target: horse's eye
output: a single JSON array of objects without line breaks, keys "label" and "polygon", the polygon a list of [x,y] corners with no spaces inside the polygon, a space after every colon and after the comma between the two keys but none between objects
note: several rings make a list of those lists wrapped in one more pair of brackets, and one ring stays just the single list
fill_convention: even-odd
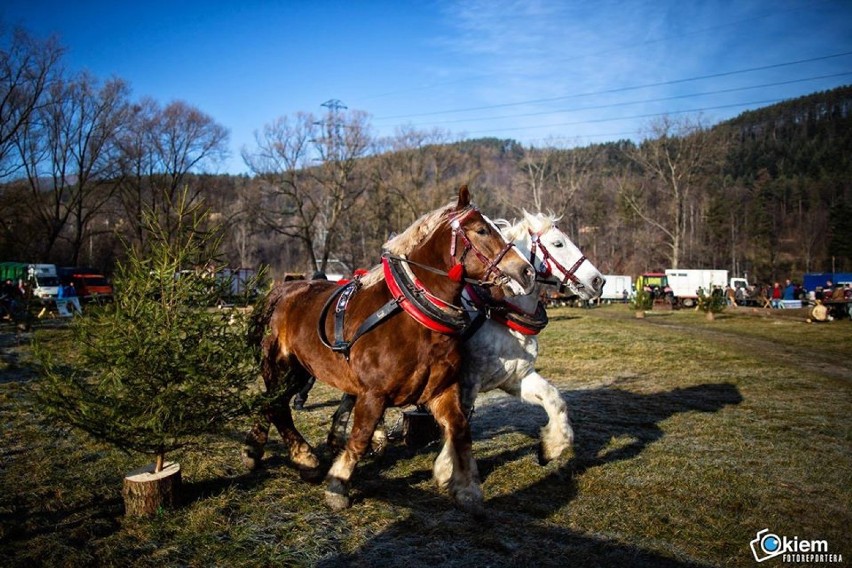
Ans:
[{"label": "horse's eye", "polygon": [[484,236],[488,234],[488,229],[485,227],[481,227],[477,229],[476,232],[479,235]]},{"label": "horse's eye", "polygon": [[554,245],[555,248],[562,248],[564,247],[564,243],[560,242],[555,242]]}]

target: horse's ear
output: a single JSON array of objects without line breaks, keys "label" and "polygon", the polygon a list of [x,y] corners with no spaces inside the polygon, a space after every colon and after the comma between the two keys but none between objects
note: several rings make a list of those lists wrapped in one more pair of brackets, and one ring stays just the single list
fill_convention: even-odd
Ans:
[{"label": "horse's ear", "polygon": [[470,204],[470,196],[468,186],[466,183],[459,188],[459,193],[458,200],[457,209],[462,209],[466,207]]}]

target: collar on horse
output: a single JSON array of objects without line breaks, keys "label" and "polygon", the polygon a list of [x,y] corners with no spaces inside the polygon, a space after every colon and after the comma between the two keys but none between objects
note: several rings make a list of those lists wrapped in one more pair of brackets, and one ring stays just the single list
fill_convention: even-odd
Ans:
[{"label": "collar on horse", "polygon": [[[384,253],[382,259],[385,281],[393,298],[378,310],[365,319],[355,332],[351,339],[345,340],[343,336],[345,313],[350,300],[361,287],[360,280],[356,279],[335,291],[326,302],[320,314],[317,331],[321,342],[333,351],[342,353],[348,361],[352,344],[360,337],[400,310],[404,311],[416,321],[430,330],[449,335],[462,334],[471,322],[463,308],[450,304],[433,295],[419,280],[410,269],[407,259]],[[335,310],[334,343],[330,342],[325,331],[325,324],[331,305],[336,302]]]},{"label": "collar on horse", "polygon": [[[489,318],[524,335],[537,335],[545,328],[549,320],[545,309],[542,303],[538,302],[534,313],[529,313],[507,302],[494,299],[487,290],[470,284],[465,287],[469,298],[480,314],[484,314],[484,318]],[[482,320],[479,324],[484,323],[484,319]]]},{"label": "collar on horse", "polygon": [[[544,281],[544,282],[558,285],[560,294],[563,292],[569,281],[573,282],[579,290],[585,287],[576,275],[576,272],[582,264],[587,259],[585,255],[581,255],[579,259],[569,268],[566,269],[556,258],[552,256],[540,239],[541,234],[530,232],[531,237],[530,264],[532,264],[537,274],[546,278],[552,275],[554,266],[564,274],[563,280]],[[543,256],[541,266],[535,266],[536,248],[540,248]]]}]

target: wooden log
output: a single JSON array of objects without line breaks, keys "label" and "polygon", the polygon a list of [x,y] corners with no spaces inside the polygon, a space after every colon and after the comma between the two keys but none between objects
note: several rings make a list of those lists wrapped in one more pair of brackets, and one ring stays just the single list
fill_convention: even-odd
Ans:
[{"label": "wooden log", "polygon": [[155,515],[162,508],[175,508],[179,502],[181,483],[180,465],[173,462],[166,462],[160,472],[154,473],[155,464],[150,464],[132,471],[124,478],[122,494],[124,498],[126,516],[133,517],[147,517]]}]

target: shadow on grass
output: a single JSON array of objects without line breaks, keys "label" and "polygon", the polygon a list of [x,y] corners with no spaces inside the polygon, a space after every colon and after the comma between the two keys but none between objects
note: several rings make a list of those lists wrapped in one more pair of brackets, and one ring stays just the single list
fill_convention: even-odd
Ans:
[{"label": "shadow on grass", "polygon": [[[665,436],[659,423],[682,412],[717,412],[726,406],[740,404],[742,397],[735,385],[723,383],[699,385],[660,393],[642,394],[615,388],[604,388],[571,392],[565,395],[573,414],[576,436],[574,457],[555,467],[543,478],[513,493],[487,500],[488,518],[483,524],[452,509],[448,498],[436,499],[437,495],[413,486],[428,479],[430,471],[417,472],[404,479],[374,480],[388,463],[369,464],[360,469],[355,485],[371,499],[408,502],[413,504],[410,517],[394,524],[353,553],[328,558],[319,566],[358,565],[370,566],[493,565],[516,565],[541,559],[543,553],[556,564],[569,563],[574,566],[659,566],[688,567],[696,564],[671,558],[635,547],[566,529],[538,525],[534,519],[545,519],[572,501],[577,495],[576,478],[590,468],[636,457],[650,444]],[[534,420],[525,415],[522,407],[534,408],[508,396],[483,406],[474,417],[474,439],[488,438],[515,426],[520,421],[520,429],[534,437],[546,419],[543,412],[533,412]],[[523,445],[477,461],[483,478],[500,467],[523,457],[535,448]],[[633,442],[606,452],[611,438],[630,437]],[[386,459],[400,459],[405,452],[391,451]]]}]

